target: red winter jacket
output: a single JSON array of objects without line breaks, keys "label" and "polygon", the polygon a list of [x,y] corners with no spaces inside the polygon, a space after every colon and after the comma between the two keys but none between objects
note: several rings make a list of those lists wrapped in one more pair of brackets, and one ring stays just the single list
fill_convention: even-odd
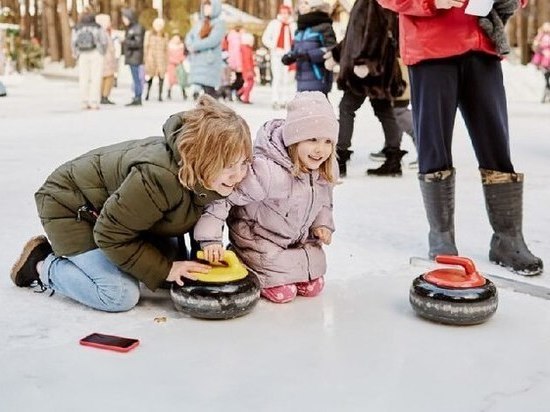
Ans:
[{"label": "red winter jacket", "polygon": [[378,0],[379,4],[384,7],[399,13],[400,27],[400,50],[402,59],[406,65],[412,65],[427,59],[442,58],[461,55],[470,51],[480,51],[496,55],[495,47],[492,42],[485,34],[478,23],[478,17],[465,14],[464,10],[467,0],[463,8],[439,9],[435,8],[434,0]]}]

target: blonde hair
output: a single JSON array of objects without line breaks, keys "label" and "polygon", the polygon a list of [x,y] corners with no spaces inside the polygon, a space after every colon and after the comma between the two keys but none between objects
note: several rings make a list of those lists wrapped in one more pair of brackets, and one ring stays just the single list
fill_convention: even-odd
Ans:
[{"label": "blonde hair", "polygon": [[[287,150],[294,167],[293,171],[293,175],[297,176],[303,173],[310,173],[310,170],[303,163],[300,159],[298,155],[297,147],[299,142],[288,146]],[[333,144],[333,149],[331,155],[323,162],[319,168],[319,172],[322,177],[330,183],[335,183],[336,181],[333,174],[334,170],[334,165],[336,157],[335,149]]]},{"label": "blonde hair", "polygon": [[252,158],[252,147],[250,131],[248,126],[244,119],[228,107],[218,102],[208,95],[204,95],[199,98],[196,108],[182,113],[182,128],[177,140],[177,148],[182,160],[178,176],[182,185],[190,189],[194,187],[197,183],[210,190],[210,185],[226,167],[237,161],[242,157],[248,160]]}]

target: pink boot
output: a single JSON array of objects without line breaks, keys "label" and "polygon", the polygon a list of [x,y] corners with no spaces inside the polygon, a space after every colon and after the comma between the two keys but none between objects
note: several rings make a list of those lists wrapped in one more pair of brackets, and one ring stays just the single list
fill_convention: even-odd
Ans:
[{"label": "pink boot", "polygon": [[297,293],[297,289],[296,285],[292,284],[288,284],[275,287],[261,289],[261,296],[272,302],[277,303],[286,303],[290,302],[295,299]]},{"label": "pink boot", "polygon": [[308,282],[304,282],[296,283],[297,290],[297,294],[301,296],[308,297],[314,297],[320,294],[324,287],[324,277],[323,276]]}]

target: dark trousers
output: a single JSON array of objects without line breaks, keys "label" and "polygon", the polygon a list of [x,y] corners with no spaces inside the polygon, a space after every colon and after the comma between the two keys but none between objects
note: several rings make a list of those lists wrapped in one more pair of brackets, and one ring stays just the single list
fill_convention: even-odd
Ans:
[{"label": "dark trousers", "polygon": [[460,110],[472,142],[477,160],[480,168],[510,173],[514,171],[510,155],[507,107],[501,65],[498,57],[480,53],[470,53],[451,58],[428,60],[409,67],[414,127],[417,144],[419,171],[422,174],[451,169],[453,165],[451,149],[454,126],[457,108]]},{"label": "dark trousers", "polygon": [[[346,90],[339,105],[339,133],[337,149],[342,150],[347,150],[351,146],[351,142],[354,129],[355,112],[360,108],[366,99],[366,95],[358,95],[350,91]],[[392,147],[399,148],[402,136],[402,132],[397,124],[391,101],[383,99],[370,99],[370,103],[374,111],[375,115],[381,123],[384,133],[385,143],[385,147]]]}]

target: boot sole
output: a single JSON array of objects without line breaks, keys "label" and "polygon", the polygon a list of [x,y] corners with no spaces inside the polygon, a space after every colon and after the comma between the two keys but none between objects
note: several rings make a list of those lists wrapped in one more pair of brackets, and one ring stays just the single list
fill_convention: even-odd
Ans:
[{"label": "boot sole", "polygon": [[532,271],[526,270],[520,271],[522,270],[516,270],[512,267],[503,263],[503,262],[496,260],[492,260],[490,259],[491,262],[497,265],[501,266],[515,274],[526,277],[541,275],[543,272],[543,268],[541,268],[537,270]]},{"label": "boot sole", "polygon": [[10,276],[13,283],[17,285],[16,280],[17,276],[19,272],[27,261],[32,251],[39,245],[43,243],[47,242],[47,238],[43,235],[39,235],[30,239],[24,246],[23,250],[20,256],[11,269]]}]

